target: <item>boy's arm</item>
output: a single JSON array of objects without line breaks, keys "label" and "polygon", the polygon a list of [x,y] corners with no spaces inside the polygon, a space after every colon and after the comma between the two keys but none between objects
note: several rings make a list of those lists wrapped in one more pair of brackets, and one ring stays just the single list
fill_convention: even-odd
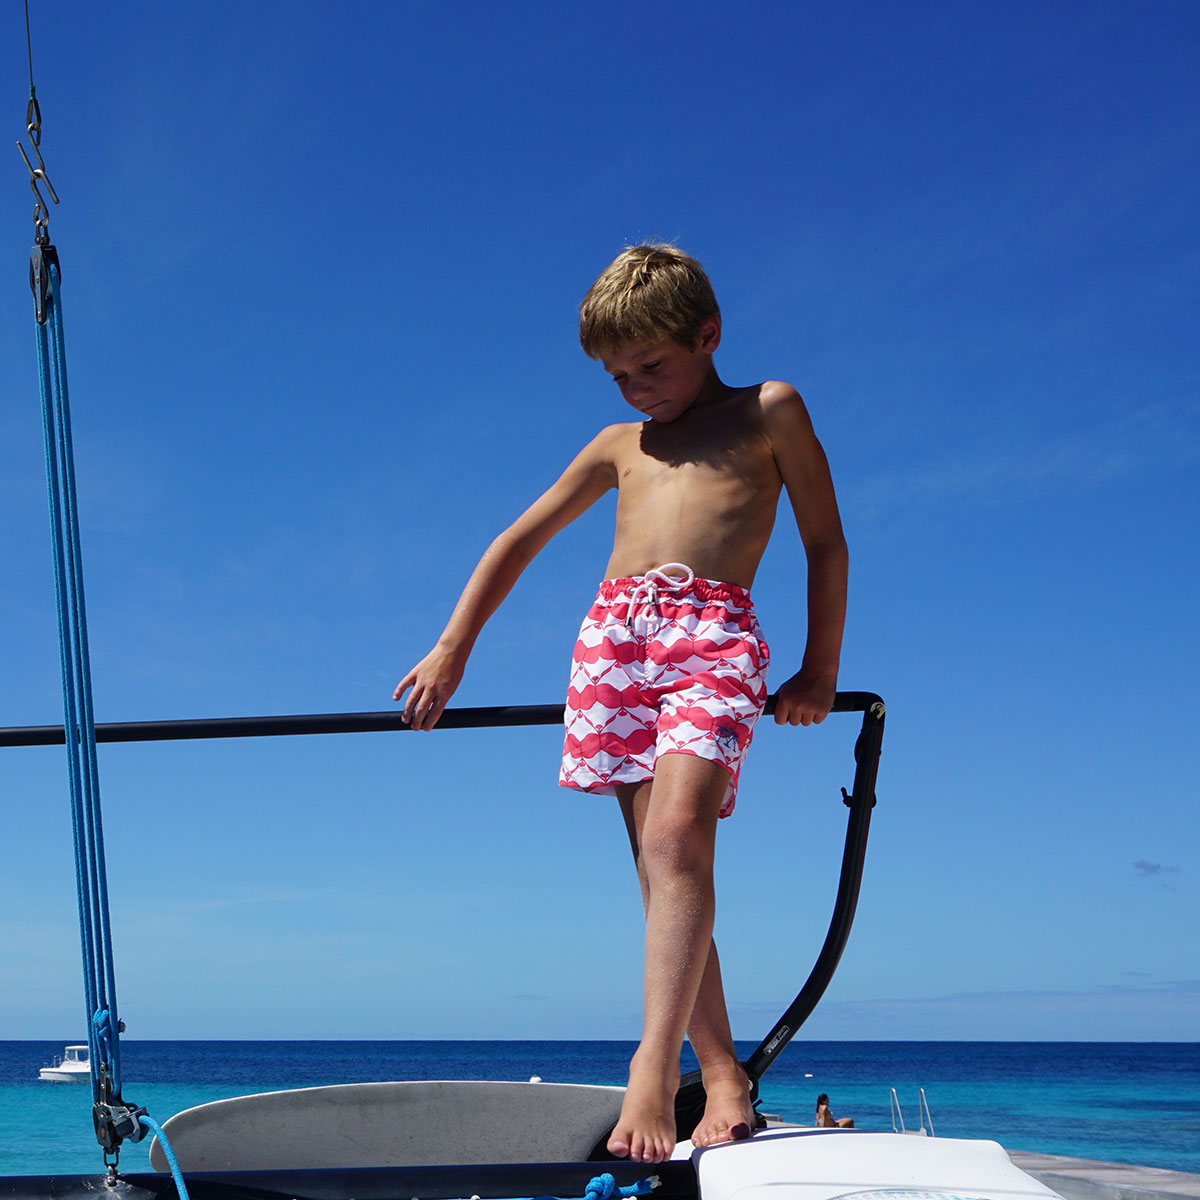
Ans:
[{"label": "boy's arm", "polygon": [[393,699],[398,701],[407,688],[413,688],[403,710],[403,720],[419,730],[432,729],[461,680],[471,650],[485,623],[509,592],[526,566],[555,534],[617,484],[613,455],[615,428],[604,430],[578,455],[559,479],[491,544],[472,573],[449,621],[432,650],[404,676],[394,691]]},{"label": "boy's arm", "polygon": [[775,722],[807,725],[823,721],[834,702],[846,610],[848,553],[827,460],[800,395],[787,384],[769,383],[763,389],[763,411],[774,454],[806,552],[808,567],[808,635],[801,669],[779,689]]}]

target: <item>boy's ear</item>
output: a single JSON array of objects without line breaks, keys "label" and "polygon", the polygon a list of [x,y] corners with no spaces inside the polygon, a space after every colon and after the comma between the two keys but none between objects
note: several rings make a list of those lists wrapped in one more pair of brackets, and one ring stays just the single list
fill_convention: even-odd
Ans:
[{"label": "boy's ear", "polygon": [[714,353],[720,344],[721,336],[721,323],[719,315],[715,315],[706,319],[701,325],[698,333],[696,349],[710,354]]}]

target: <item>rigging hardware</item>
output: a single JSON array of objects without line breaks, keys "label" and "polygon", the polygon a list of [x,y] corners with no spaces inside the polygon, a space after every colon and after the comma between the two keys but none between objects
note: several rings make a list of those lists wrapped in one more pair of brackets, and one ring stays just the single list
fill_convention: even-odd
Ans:
[{"label": "rigging hardware", "polygon": [[31,253],[29,279],[35,302],[35,315],[38,325],[46,324],[49,303],[53,290],[53,276],[61,271],[56,251],[50,241],[48,230],[49,205],[39,186],[44,183],[50,199],[56,206],[61,202],[47,174],[45,162],[40,149],[42,117],[33,80],[33,69],[28,4],[26,0],[25,12],[30,83],[30,93],[26,113],[26,128],[37,163],[35,167],[21,142],[15,143],[29,172],[31,188],[35,197],[34,221],[35,229],[34,245]]}]

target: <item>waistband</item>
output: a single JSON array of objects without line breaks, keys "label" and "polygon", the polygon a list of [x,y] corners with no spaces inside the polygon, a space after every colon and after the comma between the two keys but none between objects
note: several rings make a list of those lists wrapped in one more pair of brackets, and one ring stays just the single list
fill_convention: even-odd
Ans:
[{"label": "waistband", "polygon": [[[667,564],[641,576],[627,577],[604,580],[599,586],[597,598],[609,602],[621,599],[632,599],[636,602],[644,598],[652,584],[660,596],[675,598],[694,598],[704,601],[731,602],[739,607],[752,608],[753,602],[749,592],[738,584],[697,577],[680,564]],[[669,574],[677,569],[681,575]]]}]

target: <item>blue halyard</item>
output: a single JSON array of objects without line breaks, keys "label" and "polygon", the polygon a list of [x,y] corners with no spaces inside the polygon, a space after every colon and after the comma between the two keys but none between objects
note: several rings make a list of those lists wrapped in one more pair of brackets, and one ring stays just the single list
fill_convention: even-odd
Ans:
[{"label": "blue halyard", "polygon": [[94,1101],[99,1103],[121,1093],[119,1034],[111,943],[85,609],[61,307],[61,287],[58,263],[41,248],[34,249],[46,278],[45,320],[36,324],[58,618],[70,796],[73,825],[89,1047]]},{"label": "blue halyard", "polygon": [[40,240],[33,250],[31,277],[36,299],[36,327],[63,686],[65,735],[72,820],[95,1129],[107,1165],[114,1170],[122,1140],[139,1141],[149,1132],[158,1134],[182,1200],[187,1200],[187,1191],[173,1153],[157,1123],[143,1109],[125,1104],[121,1096],[120,1033],[123,1027],[117,1009],[102,822],[79,528],[62,316],[60,267],[53,246]]},{"label": "blue halyard", "polygon": [[151,1130],[159,1136],[181,1199],[187,1200],[187,1191],[173,1153],[157,1123],[142,1109],[122,1100],[119,1035],[123,1027],[117,1011],[84,591],[61,299],[61,268],[48,233],[48,208],[38,186],[44,183],[53,202],[58,203],[40,150],[41,116],[32,80],[32,52],[30,48],[30,95],[26,123],[37,165],[36,169],[18,142],[37,202],[34,215],[36,235],[30,263],[30,283],[33,291],[55,579],[64,705],[64,737],[67,755],[93,1104],[93,1124],[112,1181],[123,1140],[139,1141]]}]

